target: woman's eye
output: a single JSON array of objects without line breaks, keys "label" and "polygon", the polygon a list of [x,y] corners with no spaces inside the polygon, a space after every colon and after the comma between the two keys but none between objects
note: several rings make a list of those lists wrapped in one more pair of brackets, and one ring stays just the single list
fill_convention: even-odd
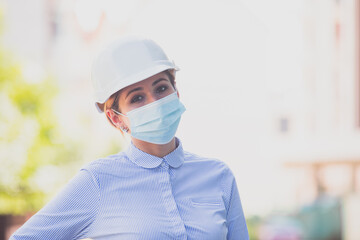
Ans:
[{"label": "woman's eye", "polygon": [[143,96],[139,95],[137,95],[132,98],[131,99],[131,103],[134,103],[139,102],[143,100]]},{"label": "woman's eye", "polygon": [[156,93],[161,93],[167,90],[168,88],[169,87],[165,85],[161,85],[163,86],[158,86],[160,87],[156,88]]}]

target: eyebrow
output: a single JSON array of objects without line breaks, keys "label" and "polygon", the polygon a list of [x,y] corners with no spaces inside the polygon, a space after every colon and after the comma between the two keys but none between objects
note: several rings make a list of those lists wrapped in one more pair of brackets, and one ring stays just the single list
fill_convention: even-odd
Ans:
[{"label": "eyebrow", "polygon": [[126,96],[125,99],[133,92],[136,91],[143,90],[143,88],[141,87],[137,87],[139,88],[135,88],[129,91]]},{"label": "eyebrow", "polygon": [[[125,98],[126,98],[133,92],[143,90],[143,87],[138,87],[136,88],[135,88],[129,91],[126,96]],[[158,79],[152,83],[152,86],[156,86],[155,85],[162,81],[168,81],[168,80],[164,78],[160,78]]]},{"label": "eyebrow", "polygon": [[154,86],[161,81],[168,81],[168,80],[164,78],[159,78],[161,79],[158,79],[152,83],[152,86]]}]

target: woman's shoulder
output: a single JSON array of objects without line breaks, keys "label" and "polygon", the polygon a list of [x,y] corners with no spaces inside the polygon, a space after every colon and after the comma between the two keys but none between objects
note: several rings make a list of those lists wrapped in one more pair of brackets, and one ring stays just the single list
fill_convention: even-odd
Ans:
[{"label": "woman's shoulder", "polygon": [[[188,152],[184,152],[184,170],[196,173],[192,176],[201,176],[209,182],[213,179],[213,181],[219,183],[222,189],[224,189],[224,186],[231,183],[234,179],[234,175],[228,165],[223,161],[216,158],[206,157],[198,155]],[[203,177],[206,176],[206,178]]]},{"label": "woman's shoulder", "polygon": [[129,164],[129,162],[124,152],[119,152],[119,153],[107,156],[107,157],[100,158],[92,161],[84,165],[81,169],[89,172],[94,174],[109,173],[107,172],[117,171],[118,169],[122,169],[126,168]]},{"label": "woman's shoulder", "polygon": [[185,164],[194,165],[198,165],[204,167],[212,167],[223,170],[228,169],[228,167],[226,163],[219,159],[215,158],[201,156],[190,152],[184,151],[184,162]]}]

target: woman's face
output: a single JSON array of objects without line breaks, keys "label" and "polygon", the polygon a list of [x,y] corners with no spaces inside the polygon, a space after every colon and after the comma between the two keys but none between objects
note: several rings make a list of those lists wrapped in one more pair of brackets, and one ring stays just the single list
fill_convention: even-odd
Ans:
[{"label": "woman's face", "polygon": [[[126,114],[130,111],[160,99],[169,95],[175,92],[175,90],[168,76],[164,71],[155,75],[140,82],[131,85],[125,88],[120,91],[118,106],[121,113]],[[120,128],[130,129],[130,124],[127,118],[120,115],[112,116],[120,119],[113,119],[113,121],[118,122]]]},{"label": "woman's face", "polygon": [[170,81],[167,75],[163,72],[155,75],[142,81],[129,86],[121,90],[119,98],[119,108],[122,114],[126,114],[130,111],[137,108],[148,104],[152,102],[160,99],[174,92],[175,90]]}]

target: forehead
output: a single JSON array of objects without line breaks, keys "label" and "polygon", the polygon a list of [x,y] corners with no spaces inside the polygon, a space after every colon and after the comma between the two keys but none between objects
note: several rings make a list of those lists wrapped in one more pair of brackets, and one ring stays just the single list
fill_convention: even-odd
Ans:
[{"label": "forehead", "polygon": [[135,88],[142,87],[144,87],[151,86],[153,82],[157,80],[162,78],[168,80],[170,83],[170,80],[168,76],[165,72],[161,72],[148,78],[141,81],[133,84],[126,87],[121,90],[122,92],[126,92],[131,90]]}]

